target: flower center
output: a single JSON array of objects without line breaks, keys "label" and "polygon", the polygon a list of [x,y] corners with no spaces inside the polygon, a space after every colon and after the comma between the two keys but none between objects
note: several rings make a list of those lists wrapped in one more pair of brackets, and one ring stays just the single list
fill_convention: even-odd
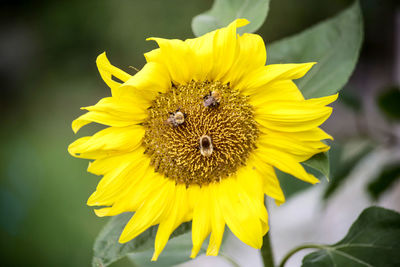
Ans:
[{"label": "flower center", "polygon": [[188,186],[193,184],[204,185],[224,179],[235,173],[240,166],[244,165],[249,154],[255,147],[255,142],[258,136],[258,129],[255,122],[252,108],[245,97],[227,84],[206,81],[202,82],[193,81],[185,85],[172,86],[171,90],[156,97],[149,109],[149,118],[145,123],[146,131],[144,139],[145,153],[150,155],[152,164],[157,172],[163,173],[166,177],[173,180],[177,183]]}]

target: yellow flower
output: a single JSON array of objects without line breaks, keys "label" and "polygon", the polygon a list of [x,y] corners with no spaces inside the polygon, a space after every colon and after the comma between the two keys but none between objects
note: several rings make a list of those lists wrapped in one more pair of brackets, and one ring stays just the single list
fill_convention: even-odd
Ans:
[{"label": "yellow flower", "polygon": [[300,163],[317,153],[327,151],[330,147],[321,141],[332,137],[318,127],[330,116],[333,108],[325,106],[336,100],[337,95],[305,100],[292,80],[301,78],[315,63],[266,65],[266,50],[262,38],[255,34],[237,35],[236,29],[247,24],[248,20],[238,19],[226,27],[197,38],[184,41],[150,38],[158,43],[159,48],[145,54],[147,62],[141,71],[132,76],[110,64],[104,52],[97,59],[97,66],[103,79],[111,89],[112,96],[101,99],[96,105],[82,108],[89,111],[72,122],[72,127],[75,133],[84,125],[94,122],[108,126],[92,136],[80,138],[69,146],[69,151],[73,156],[95,160],[88,167],[89,172],[103,176],[95,191],[88,200],[88,205],[103,207],[94,211],[99,216],[111,216],[126,212],[135,212],[120,236],[121,243],[130,241],[151,226],[159,224],[155,242],[155,250],[152,260],[156,260],[168,241],[170,234],[183,222],[192,221],[193,258],[197,255],[205,238],[211,233],[206,255],[217,255],[221,244],[225,225],[243,242],[257,249],[262,248],[262,237],[268,232],[268,216],[264,203],[264,194],[274,199],[279,204],[285,201],[274,167],[312,184],[317,183],[318,179],[306,172]]}]

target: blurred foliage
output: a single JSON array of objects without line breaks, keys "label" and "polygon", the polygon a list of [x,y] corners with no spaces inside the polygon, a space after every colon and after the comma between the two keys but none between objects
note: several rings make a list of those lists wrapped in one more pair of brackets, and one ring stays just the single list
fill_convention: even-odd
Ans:
[{"label": "blurred foliage", "polygon": [[[5,266],[53,266],[78,266],[83,262],[88,262],[90,258],[89,252],[93,242],[92,240],[99,230],[101,225],[101,220],[95,222],[93,213],[85,205],[88,193],[94,189],[93,179],[77,179],[82,176],[82,171],[87,163],[70,160],[70,156],[64,152],[69,142],[65,140],[59,140],[57,136],[65,136],[65,133],[58,132],[46,133],[45,138],[29,127],[30,131],[13,136],[2,148],[1,155],[2,166],[1,171],[1,210],[0,247],[2,254],[2,261]],[[63,128],[62,122],[54,122],[58,127]],[[25,255],[20,258],[16,255]],[[46,127],[41,129],[47,131]]]},{"label": "blurred foliage", "polygon": [[348,90],[344,90],[340,93],[338,101],[342,103],[348,107],[354,112],[356,113],[360,113],[361,112],[363,108],[360,96],[356,95],[350,88]]},{"label": "blurred foliage", "polygon": [[367,188],[370,195],[374,200],[376,200],[397,181],[400,177],[400,162],[394,162],[396,163],[392,163],[385,165],[382,169],[382,170],[378,176],[375,180],[369,183]]},{"label": "blurred foliage", "polygon": [[400,87],[398,86],[393,86],[386,89],[381,93],[378,96],[377,101],[378,105],[381,110],[389,119],[396,120],[400,120]]},{"label": "blurred foliage", "polygon": [[238,34],[255,32],[262,26],[267,16],[269,10],[270,0],[215,0],[211,9],[194,17],[192,21],[192,29],[196,37],[226,26],[237,18],[246,18],[251,23],[237,30]]}]

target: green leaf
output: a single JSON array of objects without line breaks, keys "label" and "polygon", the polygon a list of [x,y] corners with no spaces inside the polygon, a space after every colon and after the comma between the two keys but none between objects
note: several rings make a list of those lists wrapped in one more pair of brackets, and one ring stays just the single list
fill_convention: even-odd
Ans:
[{"label": "green leaf", "polygon": [[328,152],[324,152],[315,155],[308,160],[304,162],[303,163],[303,164],[312,168],[318,171],[325,176],[328,181],[329,179],[330,172],[329,159],[329,154]]},{"label": "green leaf", "polygon": [[301,79],[295,81],[306,98],[319,97],[333,94],[337,92],[346,84],[356,65],[360,51],[363,37],[363,27],[361,11],[358,0],[354,4],[334,17],[318,24],[294,36],[275,42],[267,47],[268,57],[268,64],[281,63],[319,62]]},{"label": "green leaf", "polygon": [[302,181],[291,175],[283,172],[277,169],[275,169],[281,187],[286,199],[287,200],[296,194],[311,187],[312,185],[303,181]]},{"label": "green leaf", "polygon": [[377,101],[378,105],[381,110],[389,119],[400,120],[400,88],[395,86],[389,88],[379,95]]},{"label": "green leaf", "polygon": [[144,250],[146,251],[136,252],[128,255],[129,259],[134,263],[134,266],[146,267],[157,266],[163,267],[164,266],[171,266],[179,264],[190,260],[190,256],[192,245],[191,232],[189,232],[170,240],[169,240],[165,248],[161,254],[156,262],[150,261],[153,253],[153,249]]},{"label": "green leaf", "polygon": [[[157,230],[157,226],[152,226],[133,240],[129,242],[122,244],[118,242],[120,234],[121,234],[123,229],[133,214],[131,213],[125,213],[112,217],[100,233],[97,238],[94,245],[94,255],[92,265],[96,267],[105,267],[127,255],[127,254],[149,250],[152,252],[152,248],[154,247],[154,241]],[[171,235],[170,240],[191,230],[191,223],[184,223],[175,230]],[[150,255],[147,261],[150,261],[151,257]]]},{"label": "green leaf", "polygon": [[350,266],[354,267],[363,266],[372,267],[376,266],[383,267],[400,266],[400,214],[393,211],[377,207],[371,207],[364,210],[355,222],[354,222],[346,236],[336,244],[323,246],[317,251],[307,255],[303,258],[302,267],[331,266]]},{"label": "green leaf", "polygon": [[370,183],[369,184],[367,188],[369,193],[373,199],[377,200],[383,192],[385,192],[390,186],[394,184],[396,180],[400,178],[400,162],[396,162],[387,165],[383,167],[382,171],[375,180]]},{"label": "green leaf", "polygon": [[199,36],[217,29],[226,26],[237,18],[245,18],[249,20],[250,24],[238,29],[238,33],[254,32],[260,28],[266,19],[268,13],[270,0],[215,0],[211,9],[194,17],[192,21],[192,29],[195,36]]},{"label": "green leaf", "polygon": [[[166,246],[156,262],[151,262],[149,259],[151,258],[153,251],[149,249],[145,251],[134,253],[128,255],[129,260],[134,263],[134,266],[147,267],[155,267],[174,266],[191,260],[190,256],[192,247],[192,239],[191,232],[187,232],[171,240],[169,240]],[[227,227],[224,232],[221,248],[219,252],[219,256],[230,262],[235,262],[230,256],[225,253],[224,248],[224,244],[230,240],[232,240],[233,233]],[[200,251],[198,255],[205,254],[208,244],[208,240],[204,241]]]}]

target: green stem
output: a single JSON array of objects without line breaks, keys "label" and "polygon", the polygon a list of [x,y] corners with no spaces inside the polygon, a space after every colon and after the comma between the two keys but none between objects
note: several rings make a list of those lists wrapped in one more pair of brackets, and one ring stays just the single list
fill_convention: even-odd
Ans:
[{"label": "green stem", "polygon": [[[263,236],[263,244],[261,250],[261,255],[263,260],[264,266],[265,267],[274,267],[274,259],[271,245],[270,234],[270,229],[267,234]],[[267,199],[264,195],[264,201],[265,207],[267,210]]]},{"label": "green stem", "polygon": [[273,267],[274,265],[274,259],[272,251],[271,243],[270,238],[270,232],[268,232],[263,238],[263,245],[261,249],[261,255],[263,260],[264,266],[265,267]]},{"label": "green stem", "polygon": [[303,245],[295,248],[288,252],[288,254],[284,257],[279,266],[279,267],[283,267],[290,257],[299,251],[305,249],[311,249],[309,248],[316,249],[322,249],[326,247],[322,245],[312,244],[306,244],[308,245]]}]

